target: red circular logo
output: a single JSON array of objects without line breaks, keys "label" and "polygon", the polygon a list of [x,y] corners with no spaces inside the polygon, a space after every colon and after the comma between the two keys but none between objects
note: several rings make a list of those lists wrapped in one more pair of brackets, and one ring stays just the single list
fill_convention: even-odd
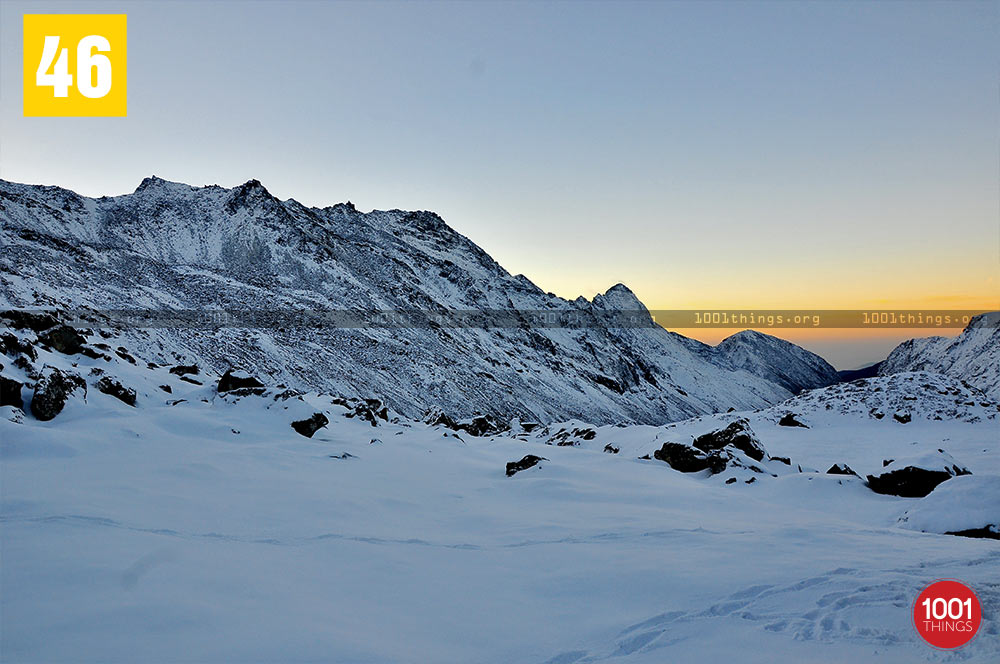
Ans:
[{"label": "red circular logo", "polygon": [[978,631],[981,621],[981,606],[976,594],[968,587],[962,583],[954,580],[940,580],[931,584],[920,593],[913,606],[913,620],[915,628],[919,635],[932,646],[941,649],[956,649],[968,643]]}]

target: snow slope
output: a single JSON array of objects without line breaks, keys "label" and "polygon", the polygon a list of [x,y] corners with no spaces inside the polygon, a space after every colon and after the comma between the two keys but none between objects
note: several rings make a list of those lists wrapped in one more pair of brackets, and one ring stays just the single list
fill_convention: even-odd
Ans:
[{"label": "snow slope", "polygon": [[991,312],[974,317],[960,335],[952,338],[939,336],[913,339],[904,342],[895,348],[881,365],[878,372],[882,375],[888,375],[904,371],[926,370],[945,374],[963,379],[996,399],[1000,398],[1000,323],[1000,312]]},{"label": "snow slope", "polygon": [[[4,661],[141,661],[561,662],[993,662],[1000,658],[1000,550],[996,541],[917,532],[900,519],[937,495],[917,500],[874,494],[859,478],[810,472],[840,461],[863,473],[881,468],[882,459],[944,448],[978,477],[1000,477],[996,404],[952,378],[923,373],[870,379],[859,385],[810,392],[768,409],[706,416],[664,426],[592,426],[580,421],[533,427],[514,421],[508,433],[482,438],[388,414],[373,425],[330,395],[292,393],[270,382],[259,394],[216,393],[217,372],[185,375],[135,360],[138,350],[91,334],[88,344],[108,343],[107,358],[55,352],[37,343],[30,363],[11,351],[2,359],[4,376],[23,382],[24,411],[4,405],[0,419],[0,658]],[[925,646],[910,626],[910,606],[922,587],[941,576],[961,579],[976,590],[985,608],[980,636],[958,653],[942,653]],[[676,472],[658,459],[638,459],[669,440],[685,441],[745,417],[773,458],[758,472],[742,467],[711,476]],[[88,383],[51,422],[30,416],[36,377],[46,366],[80,374]],[[137,392],[134,407],[98,390],[98,380],[111,377]],[[874,405],[887,410],[911,395],[909,424],[869,413]],[[330,420],[310,438],[297,434],[290,425],[317,412]],[[538,465],[507,478],[504,465],[531,453],[546,459]],[[777,424],[790,411],[810,428]],[[34,336],[25,330],[5,330],[25,342]]]},{"label": "snow slope", "polygon": [[349,204],[310,209],[293,200],[278,201],[255,179],[232,189],[190,186],[153,177],[145,179],[133,194],[92,199],[64,189],[0,181],[0,243],[0,302],[15,306],[110,309],[247,310],[290,312],[338,310],[519,310],[574,314],[581,322],[574,328],[543,328],[522,320],[518,325],[498,328],[346,329],[294,325],[191,329],[117,330],[115,335],[147,360],[194,362],[221,372],[233,358],[272,380],[301,388],[381,398],[412,418],[437,405],[458,416],[486,413],[506,418],[516,415],[544,421],[577,417],[596,422],[663,422],[731,408],[758,408],[784,399],[803,388],[834,381],[824,361],[800,348],[763,335],[743,334],[716,349],[655,327],[613,328],[602,316],[613,311],[633,312],[638,319],[649,318],[644,305],[621,283],[593,299],[568,301],[543,292],[522,275],[511,276],[486,253],[431,212],[377,211],[362,213]]}]

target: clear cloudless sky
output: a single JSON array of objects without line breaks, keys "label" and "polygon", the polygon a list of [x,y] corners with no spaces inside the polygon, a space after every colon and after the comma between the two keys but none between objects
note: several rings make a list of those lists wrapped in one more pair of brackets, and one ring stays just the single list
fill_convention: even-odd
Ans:
[{"label": "clear cloudless sky", "polygon": [[[651,308],[1000,308],[1000,6],[998,2],[323,2],[4,2],[0,6],[0,177],[20,182],[57,184],[90,196],[130,192],[149,173],[187,183],[231,186],[256,177],[276,196],[320,206],[350,199],[360,208],[433,209],[511,270],[564,297],[591,296],[621,280]],[[22,118],[22,13],[128,13],[128,118]],[[900,339],[933,331],[771,330],[814,349],[844,369],[878,359]],[[686,331],[712,342],[732,331]]]}]

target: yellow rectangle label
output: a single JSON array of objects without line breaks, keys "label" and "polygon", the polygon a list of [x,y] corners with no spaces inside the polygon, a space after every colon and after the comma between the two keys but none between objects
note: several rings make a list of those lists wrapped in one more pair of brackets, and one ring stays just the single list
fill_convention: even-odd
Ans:
[{"label": "yellow rectangle label", "polygon": [[127,108],[127,63],[126,14],[24,14],[23,19],[23,116],[28,117],[125,117]]}]

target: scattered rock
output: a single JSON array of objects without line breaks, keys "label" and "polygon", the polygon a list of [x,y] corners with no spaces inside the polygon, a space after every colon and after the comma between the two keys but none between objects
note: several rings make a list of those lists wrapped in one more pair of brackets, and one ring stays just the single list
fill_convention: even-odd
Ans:
[{"label": "scattered rock", "polygon": [[184,376],[188,374],[197,375],[199,374],[199,369],[197,365],[178,365],[169,369],[170,373],[180,376]]},{"label": "scattered rock", "polygon": [[378,420],[388,421],[388,413],[387,409],[379,399],[366,399],[355,404],[353,412],[346,413],[346,417],[351,418],[357,417],[369,422],[373,427],[378,426]]},{"label": "scattered rock", "polygon": [[514,462],[508,462],[506,465],[506,476],[511,477],[517,473],[532,467],[543,461],[547,461],[547,459],[534,455],[525,455],[521,460]]},{"label": "scattered rock", "polygon": [[746,484],[751,484],[756,482],[756,478],[754,477],[752,477],[745,481]]},{"label": "scattered rock", "polygon": [[191,378],[187,376],[181,376],[180,379],[181,380],[188,383],[200,386],[204,384],[203,383],[197,380]]},{"label": "scattered rock", "polygon": [[0,406],[13,406],[17,408],[23,409],[23,400],[21,396],[22,383],[16,380],[6,377],[0,376]]},{"label": "scattered rock", "polygon": [[329,458],[344,459],[357,458],[356,456],[351,454],[347,452],[345,452],[339,455],[329,455]]},{"label": "scattered rock", "polygon": [[737,482],[737,478],[733,477],[729,478],[725,481],[725,484],[732,484]]},{"label": "scattered rock", "polygon": [[747,419],[739,418],[724,428],[695,438],[693,442],[694,447],[706,452],[712,452],[730,445],[744,452],[751,458],[757,461],[762,461],[766,455],[766,451],[750,427]]},{"label": "scattered rock", "polygon": [[99,380],[96,386],[100,392],[114,397],[130,406],[135,407],[137,395],[135,389],[126,388],[119,382],[107,376]]},{"label": "scattered rock", "polygon": [[457,430],[463,430],[473,436],[479,437],[498,434],[509,429],[509,426],[503,424],[494,418],[488,415],[486,416],[477,416],[469,420],[458,423]]},{"label": "scattered rock", "polygon": [[779,426],[809,428],[807,425],[797,420],[795,414],[791,413],[787,413],[778,422]]},{"label": "scattered rock", "polygon": [[125,348],[120,346],[116,349],[115,353],[122,359],[134,365],[138,363],[133,356],[129,354]]},{"label": "scattered rock", "polygon": [[165,392],[168,393],[172,393],[172,389],[170,385],[160,385],[159,388]]},{"label": "scattered rock", "polygon": [[69,396],[78,389],[82,389],[86,395],[86,381],[80,376],[53,368],[49,368],[43,375],[36,386],[30,408],[35,418],[41,421],[50,421],[62,411]]},{"label": "scattered rock", "polygon": [[292,428],[301,435],[310,438],[321,428],[327,425],[329,422],[328,418],[322,413],[314,413],[312,416],[304,420],[294,421],[291,424]]},{"label": "scattered rock", "polygon": [[860,477],[855,471],[846,464],[833,464],[826,472],[826,474],[843,475],[852,475],[858,477]]},{"label": "scattered rock", "polygon": [[9,333],[5,333],[0,336],[0,349],[6,355],[12,355],[21,354],[25,355],[32,360],[37,360],[37,352],[30,341],[23,341],[13,334]]},{"label": "scattered rock", "polygon": [[240,389],[263,390],[264,384],[254,377],[244,371],[229,369],[223,375],[220,379],[218,384],[217,391],[221,393]]},{"label": "scattered rock", "polygon": [[680,443],[667,442],[652,454],[657,459],[663,461],[676,470],[687,473],[708,470],[713,474],[721,473],[727,467],[727,458],[718,451],[707,453],[699,449]]},{"label": "scattered rock", "polygon": [[791,466],[791,460],[789,457],[775,456],[770,456],[770,460],[779,462],[789,466]]},{"label": "scattered rock", "polygon": [[57,325],[51,329],[38,335],[39,342],[61,353],[69,355],[81,353],[85,339],[75,329],[66,325]]},{"label": "scattered rock", "polygon": [[902,424],[906,424],[911,422],[911,417],[910,413],[902,411],[898,411],[893,414],[894,420]]},{"label": "scattered rock", "polygon": [[603,450],[605,453],[616,454],[620,453],[620,448],[613,445],[609,443],[610,444],[606,444]]}]

